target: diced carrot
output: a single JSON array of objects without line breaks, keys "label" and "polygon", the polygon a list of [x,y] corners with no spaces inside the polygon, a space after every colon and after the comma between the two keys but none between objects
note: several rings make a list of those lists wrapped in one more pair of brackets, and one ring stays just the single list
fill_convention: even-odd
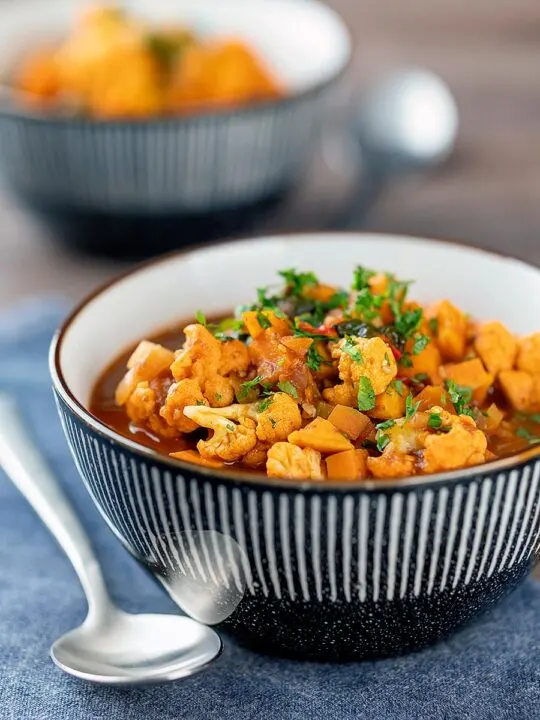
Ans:
[{"label": "diced carrot", "polygon": [[356,440],[367,427],[370,421],[368,417],[356,409],[343,405],[337,404],[330,414],[328,419],[339,431],[343,433],[351,440]]},{"label": "diced carrot", "polygon": [[286,347],[300,357],[304,357],[307,353],[310,347],[313,343],[313,339],[303,337],[287,336],[282,338],[280,342]]},{"label": "diced carrot", "polygon": [[333,480],[355,480],[367,477],[367,462],[368,452],[364,449],[358,450],[349,450],[334,454],[326,458],[327,474],[328,479]]},{"label": "diced carrot", "polygon": [[322,418],[316,418],[303,429],[292,432],[288,437],[289,443],[305,448],[311,448],[323,453],[336,453],[341,451],[353,449],[351,442],[341,433],[336,428],[330,421]]},{"label": "diced carrot", "polygon": [[215,469],[224,467],[224,463],[220,461],[203,458],[196,450],[186,450],[178,452],[170,453],[170,457],[188,462]]},{"label": "diced carrot", "polygon": [[438,406],[451,413],[455,414],[455,410],[453,405],[445,388],[438,386],[434,386],[428,385],[414,398],[415,402],[421,402],[417,409],[420,411],[429,411],[434,406]]}]

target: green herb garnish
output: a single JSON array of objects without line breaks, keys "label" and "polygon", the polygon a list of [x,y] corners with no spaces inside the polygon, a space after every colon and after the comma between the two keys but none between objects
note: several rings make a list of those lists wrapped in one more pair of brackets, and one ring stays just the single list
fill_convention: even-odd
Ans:
[{"label": "green herb garnish", "polygon": [[458,415],[464,414],[474,418],[475,414],[473,410],[469,405],[472,399],[472,387],[456,385],[455,381],[451,380],[446,380],[446,388],[451,401]]},{"label": "green herb garnish", "polygon": [[376,396],[371,382],[368,377],[363,376],[359,378],[357,398],[358,409],[361,411],[368,411],[374,408],[376,403]]},{"label": "green herb garnish", "polygon": [[259,324],[263,329],[267,329],[271,327],[271,322],[268,318],[261,310],[257,310],[256,313],[256,317]]},{"label": "green herb garnish", "polygon": [[438,335],[438,322],[437,318],[432,318],[428,320],[428,325],[432,333],[435,337]]},{"label": "green herb garnish", "polygon": [[391,419],[390,419],[376,425],[376,429],[379,430],[383,430],[388,429],[394,426],[395,424],[395,420]]},{"label": "green herb garnish", "polygon": [[352,360],[357,363],[363,363],[364,361],[362,353],[354,342],[350,337],[346,337],[345,341],[342,346],[342,351],[351,357]]},{"label": "green herb garnish", "polygon": [[257,376],[251,380],[246,381],[240,385],[238,393],[238,399],[241,400],[245,399],[249,394],[251,390],[255,389],[258,384],[263,380],[263,376]]},{"label": "green herb garnish", "polygon": [[357,266],[354,271],[353,276],[352,290],[359,291],[369,286],[369,281],[376,273],[361,266]]},{"label": "green herb garnish", "polygon": [[516,435],[526,440],[531,445],[540,444],[540,437],[537,436],[529,432],[526,428],[521,427],[516,431]]},{"label": "green herb garnish", "polygon": [[197,310],[195,314],[195,318],[197,322],[198,323],[206,327],[207,325],[207,320],[205,315],[201,310]]},{"label": "green herb garnish", "polygon": [[269,408],[273,401],[273,396],[269,396],[260,401],[257,407],[258,412],[262,413],[263,412]]},{"label": "green herb garnish", "polygon": [[314,372],[318,371],[323,361],[323,358],[318,351],[314,343],[312,343],[308,350],[306,357],[306,364],[309,369]]},{"label": "green herb garnish", "polygon": [[288,269],[279,272],[279,274],[285,280],[289,294],[296,297],[300,297],[303,295],[304,291],[307,286],[313,286],[319,283],[317,276],[312,272],[300,273],[293,269]]},{"label": "green herb garnish", "polygon": [[277,387],[283,392],[289,395],[295,399],[297,399],[298,395],[297,388],[290,381],[286,380],[278,383]]},{"label": "green herb garnish", "polygon": [[401,395],[403,394],[404,386],[404,385],[403,381],[399,380],[394,380],[392,384],[397,393]]},{"label": "green herb garnish", "polygon": [[413,355],[417,355],[421,353],[425,349],[427,345],[430,341],[427,335],[420,334],[415,337],[412,352]]},{"label": "green herb garnish", "polygon": [[441,428],[442,424],[442,418],[441,418],[439,413],[432,412],[429,416],[427,424],[428,426],[429,427],[433,429],[437,429]]},{"label": "green herb garnish", "polygon": [[406,414],[405,416],[406,420],[410,420],[416,414],[421,403],[421,401],[414,402],[412,394],[409,394],[406,399]]},{"label": "green herb garnish", "polygon": [[390,442],[390,438],[389,435],[382,433],[378,433],[377,435],[376,442],[376,446],[379,451],[382,452]]}]

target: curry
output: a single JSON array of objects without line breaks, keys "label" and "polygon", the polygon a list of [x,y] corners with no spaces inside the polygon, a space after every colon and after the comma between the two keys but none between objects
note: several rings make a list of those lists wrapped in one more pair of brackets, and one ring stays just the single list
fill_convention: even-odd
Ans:
[{"label": "curry", "polygon": [[349,289],[323,284],[312,272],[282,271],[279,286],[258,289],[255,303],[238,308],[234,315],[211,323],[199,312],[193,322],[154,339],[146,339],[107,368],[95,387],[90,410],[97,418],[120,433],[173,458],[213,468],[231,467],[293,480],[344,481],[368,478],[388,479],[443,472],[476,465],[519,452],[540,442],[540,332],[518,339],[498,320],[478,323],[447,299],[426,307],[408,299],[411,283],[357,266]]},{"label": "curry", "polygon": [[101,119],[140,118],[183,114],[206,107],[228,107],[283,97],[279,84],[248,44],[238,38],[230,37],[202,39],[185,26],[153,27],[116,7],[96,6],[83,12],[69,35],[63,42],[46,47],[40,47],[26,54],[15,70],[12,84],[21,103],[43,110],[58,110]]}]

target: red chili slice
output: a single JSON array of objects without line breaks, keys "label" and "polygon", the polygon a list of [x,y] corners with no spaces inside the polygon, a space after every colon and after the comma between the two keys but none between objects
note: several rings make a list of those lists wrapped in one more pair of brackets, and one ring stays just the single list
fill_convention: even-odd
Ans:
[{"label": "red chili slice", "polygon": [[299,329],[307,333],[328,337],[338,337],[337,332],[334,327],[327,327],[323,325],[316,327],[305,321],[299,321],[298,324]]},{"label": "red chili slice", "polygon": [[403,354],[398,348],[391,343],[388,343],[396,361],[398,361],[402,358]]}]

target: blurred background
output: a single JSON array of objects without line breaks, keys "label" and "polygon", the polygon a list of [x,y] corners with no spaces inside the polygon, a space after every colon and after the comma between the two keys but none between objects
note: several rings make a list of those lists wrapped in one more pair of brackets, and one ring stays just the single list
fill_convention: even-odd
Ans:
[{"label": "blurred background", "polygon": [[[324,228],[331,217],[331,227],[341,227],[334,210],[344,198],[356,195],[367,209],[343,224],[349,227],[450,239],[507,253],[540,265],[540,244],[537,237],[540,220],[540,87],[537,68],[540,36],[540,10],[536,0],[416,0],[400,3],[389,0],[361,4],[354,0],[330,0],[327,4],[343,18],[352,36],[355,54],[347,73],[349,104],[339,92],[334,99],[336,117],[349,113],[346,123],[332,125],[332,109],[310,164],[284,197],[255,212],[242,211],[232,224],[212,215],[209,221],[212,228],[190,221],[177,232],[178,246],[222,237]],[[388,74],[415,65],[441,76],[455,99],[459,118],[458,135],[449,157],[427,169],[390,179],[381,192],[366,192],[365,174],[356,176],[352,165],[342,161],[353,154],[336,150],[344,125],[356,132],[357,107],[361,107],[368,90]],[[0,185],[0,307],[4,308],[29,295],[51,293],[75,300],[132,262],[107,256],[106,247],[96,256],[55,240],[56,227],[35,217],[12,191],[8,181]],[[48,11],[49,0],[36,1],[33,21],[38,29]],[[8,131],[0,121],[0,173],[4,158],[1,134]],[[4,8],[14,3],[10,0],[0,0],[0,26]],[[94,224],[91,232],[100,234],[100,224]],[[270,5],[273,0],[258,0]]]}]

